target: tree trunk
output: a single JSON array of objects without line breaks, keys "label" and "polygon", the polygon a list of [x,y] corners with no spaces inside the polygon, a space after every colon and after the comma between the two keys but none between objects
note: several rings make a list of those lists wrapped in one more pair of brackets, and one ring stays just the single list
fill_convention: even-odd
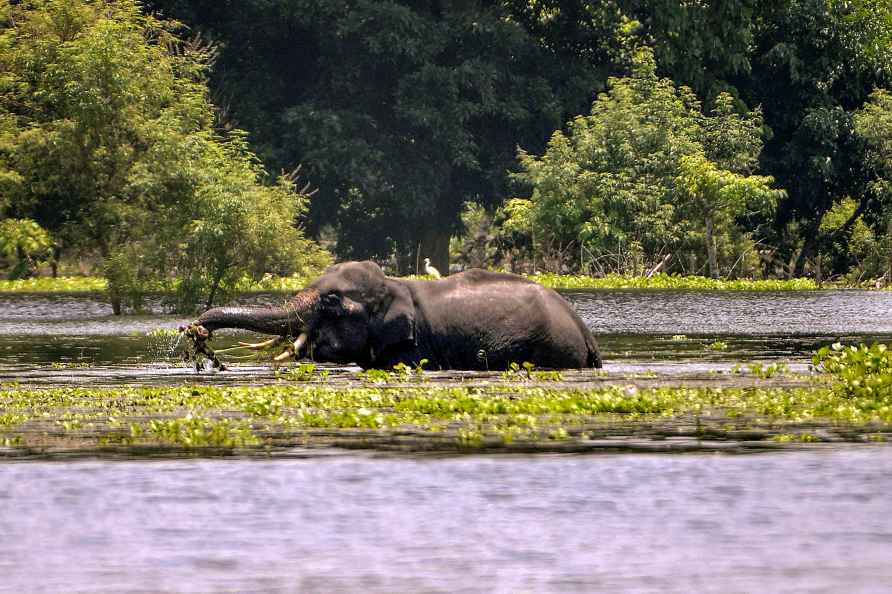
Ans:
[{"label": "tree trunk", "polygon": [[804,235],[805,240],[802,249],[797,258],[791,276],[796,278],[804,276],[806,262],[816,254],[820,235],[819,224],[820,218],[815,222],[810,223],[806,229]]},{"label": "tree trunk", "polygon": [[889,251],[886,275],[887,284],[892,284],[892,219],[890,219],[887,225],[886,241],[889,247]]},{"label": "tree trunk", "polygon": [[822,257],[820,252],[818,252],[815,259],[815,276],[817,287],[821,288],[823,284],[822,261]]},{"label": "tree trunk", "polygon": [[714,222],[710,213],[706,218],[706,244],[708,259],[710,276],[713,278],[718,278],[719,274],[714,233]]},{"label": "tree trunk", "polygon": [[61,247],[58,244],[53,246],[52,256],[50,264],[52,273],[52,278],[58,278],[58,269],[62,251]]}]

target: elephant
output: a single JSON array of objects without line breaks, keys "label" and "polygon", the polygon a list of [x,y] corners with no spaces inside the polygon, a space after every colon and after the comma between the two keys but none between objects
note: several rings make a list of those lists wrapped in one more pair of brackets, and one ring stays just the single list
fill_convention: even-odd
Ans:
[{"label": "elephant", "polygon": [[340,263],[332,266],[281,307],[218,307],[205,311],[193,324],[180,329],[191,341],[195,351],[210,357],[216,369],[226,369],[207,343],[218,328],[238,328],[275,336],[258,344],[240,343],[242,349],[265,350],[284,343],[287,349],[274,360],[307,357],[314,361],[341,364],[355,363],[364,368],[389,369],[400,363],[418,367],[426,358],[428,369],[486,370],[507,369],[513,363],[529,362],[540,368],[601,368],[602,358],[595,338],[566,300],[553,290],[517,275],[473,269],[438,280],[413,280],[388,277],[377,264],[369,261]]}]

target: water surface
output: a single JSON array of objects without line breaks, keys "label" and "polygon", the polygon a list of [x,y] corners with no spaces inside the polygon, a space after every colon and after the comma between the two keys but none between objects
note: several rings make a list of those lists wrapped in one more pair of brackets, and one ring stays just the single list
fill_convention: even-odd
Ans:
[{"label": "water surface", "polygon": [[892,457],[884,447],[748,456],[642,455],[428,458],[385,458],[346,456],[277,460],[203,460],[0,464],[0,593],[202,592],[808,592],[880,592],[892,589],[892,520],[888,495],[892,488]]}]

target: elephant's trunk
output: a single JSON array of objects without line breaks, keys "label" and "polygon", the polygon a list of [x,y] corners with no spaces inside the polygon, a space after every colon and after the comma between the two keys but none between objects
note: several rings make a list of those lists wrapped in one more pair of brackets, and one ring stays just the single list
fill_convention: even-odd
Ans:
[{"label": "elephant's trunk", "polygon": [[289,313],[285,308],[277,307],[217,307],[204,312],[195,323],[210,331],[225,328],[236,328],[274,335],[287,335],[291,319]]},{"label": "elephant's trunk", "polygon": [[318,305],[319,295],[317,291],[304,291],[299,293],[283,307],[220,307],[211,309],[203,313],[195,323],[210,332],[222,328],[238,328],[278,336],[296,336],[306,328]]},{"label": "elephant's trunk", "polygon": [[[298,337],[295,341],[276,361],[293,356],[299,358],[308,338],[308,327],[318,311],[320,299],[319,293],[314,290],[307,290],[299,293],[283,307],[220,307],[211,309],[203,313],[195,323],[179,329],[186,336],[191,346],[186,352],[188,357],[194,360],[197,353],[203,354],[212,361],[215,368],[222,370],[226,368],[206,342],[211,339],[212,331],[223,328],[238,328],[283,337]],[[243,344],[242,347],[254,350],[261,350],[279,341],[268,341],[263,343],[253,344]],[[196,362],[196,370],[200,369]]]}]

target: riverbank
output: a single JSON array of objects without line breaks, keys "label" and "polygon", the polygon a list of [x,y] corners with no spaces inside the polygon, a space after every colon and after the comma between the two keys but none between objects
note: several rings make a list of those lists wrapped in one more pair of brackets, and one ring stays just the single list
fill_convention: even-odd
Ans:
[{"label": "riverbank", "polygon": [[[602,277],[540,273],[526,276],[536,282],[555,289],[648,289],[712,291],[792,291],[815,290],[819,288],[812,278],[787,279],[715,279],[698,276],[682,276],[659,274],[648,277],[632,277],[612,274]],[[0,280],[0,293],[101,293],[107,289],[105,278],[84,276],[55,277],[45,277],[17,280]],[[246,283],[241,292],[248,293],[270,292],[275,293],[290,293],[302,289],[313,278],[304,276],[267,277],[258,282]],[[843,285],[826,284],[826,288],[851,288]],[[409,278],[426,278],[410,276]]]},{"label": "riverbank", "polygon": [[747,451],[817,443],[885,443],[892,435],[892,406],[888,397],[852,398],[835,391],[819,377],[789,377],[779,383],[768,380],[742,387],[671,385],[625,379],[617,385],[593,372],[589,383],[577,375],[571,385],[557,372],[512,372],[482,380],[469,377],[456,381],[431,383],[422,372],[359,372],[349,383],[329,382],[327,374],[305,364],[282,374],[273,386],[208,386],[27,389],[8,383],[0,390],[0,455],[8,457],[82,454],[170,455],[188,453],[207,455],[279,453],[296,448],[351,448],[412,452],[574,452],[610,450],[677,451],[716,450]]}]

